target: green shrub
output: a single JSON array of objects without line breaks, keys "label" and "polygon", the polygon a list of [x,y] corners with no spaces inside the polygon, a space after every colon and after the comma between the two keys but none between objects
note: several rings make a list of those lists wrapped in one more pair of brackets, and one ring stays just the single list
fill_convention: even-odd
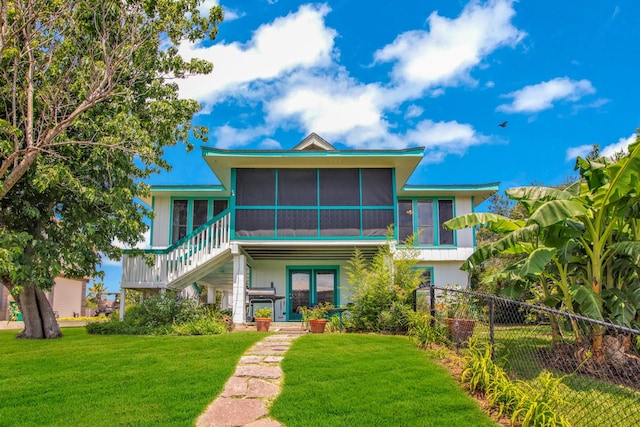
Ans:
[{"label": "green shrub", "polygon": [[210,319],[200,319],[202,320],[191,321],[179,324],[174,324],[169,331],[168,334],[173,335],[213,335],[222,334],[227,331],[227,326],[221,321]]},{"label": "green shrub", "polygon": [[126,313],[125,320],[121,322],[117,317],[113,317],[107,322],[93,323],[87,324],[87,331],[91,334],[116,334],[139,335],[206,335],[223,333],[231,328],[231,318],[205,306],[193,299],[181,299],[173,293],[168,293],[147,298],[141,303],[128,309]]},{"label": "green shrub", "polygon": [[379,315],[378,322],[378,326],[381,330],[395,333],[407,331],[409,326],[411,316],[413,312],[410,306],[403,304],[398,301],[394,301],[388,309],[382,311]]},{"label": "green shrub", "polygon": [[557,426],[564,427],[571,424],[556,410],[567,403],[566,397],[569,388],[563,383],[564,377],[556,377],[548,371],[544,371],[530,383],[523,381],[518,381],[517,385],[521,390],[520,399],[513,413],[512,418],[513,423],[518,422],[523,427],[548,427]]},{"label": "green shrub", "polygon": [[409,318],[408,333],[409,337],[415,342],[417,346],[424,349],[433,345],[434,344],[443,344],[447,342],[447,333],[444,327],[437,323],[432,324],[433,319],[429,313],[412,313]]}]

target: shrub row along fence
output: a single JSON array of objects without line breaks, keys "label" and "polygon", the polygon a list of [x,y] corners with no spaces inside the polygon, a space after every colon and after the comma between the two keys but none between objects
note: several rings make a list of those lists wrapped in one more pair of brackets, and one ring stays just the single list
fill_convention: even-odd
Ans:
[{"label": "shrub row along fence", "polygon": [[[494,361],[506,371],[513,380],[531,381],[547,371],[562,378],[563,401],[557,410],[574,426],[640,426],[640,331],[540,306],[490,295],[450,288],[430,286],[419,290],[416,295],[416,309],[430,312],[439,325],[446,325],[450,337],[457,347],[466,346],[471,335],[476,342],[490,345]],[[592,345],[601,339],[602,346]]]}]

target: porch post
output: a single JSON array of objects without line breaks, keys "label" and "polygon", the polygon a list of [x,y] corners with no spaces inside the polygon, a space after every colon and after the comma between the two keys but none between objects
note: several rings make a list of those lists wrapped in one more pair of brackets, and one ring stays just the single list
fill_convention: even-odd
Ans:
[{"label": "porch post", "polygon": [[208,286],[207,289],[207,302],[208,304],[212,304],[215,303],[216,291],[216,289],[211,286]]},{"label": "porch post", "polygon": [[119,315],[120,321],[123,321],[124,319],[125,310],[126,290],[125,288],[121,286],[120,299],[120,313]]},{"label": "porch post", "polygon": [[246,319],[245,301],[246,297],[245,292],[245,287],[246,261],[244,255],[239,254],[233,256],[233,298],[232,296],[233,305],[232,309],[233,315],[233,323],[245,323]]}]

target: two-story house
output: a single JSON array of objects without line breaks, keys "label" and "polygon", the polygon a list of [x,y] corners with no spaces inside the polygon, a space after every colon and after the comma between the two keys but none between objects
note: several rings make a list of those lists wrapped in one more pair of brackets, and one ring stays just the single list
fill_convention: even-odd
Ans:
[{"label": "two-story house", "polygon": [[418,231],[419,267],[424,270],[424,279],[440,285],[452,284],[467,285],[469,277],[458,267],[474,251],[475,237],[472,229],[453,231],[442,229],[442,223],[458,215],[468,213],[498,189],[497,183],[464,185],[407,185],[408,180],[424,156],[424,148],[396,150],[338,150],[316,134],[312,134],[290,150],[231,150],[203,148],[201,154],[220,184],[210,186],[153,186],[148,203],[155,213],[151,228],[151,249],[145,252],[155,255],[152,266],[142,257],[124,256],[121,289],[182,289],[194,285],[198,288],[207,287],[211,298],[217,291],[233,310],[233,321],[242,323],[247,320],[249,295],[254,288],[274,287],[275,321],[299,320],[298,307],[327,301],[339,306],[349,301],[345,268],[356,247],[367,256],[372,256],[381,244],[386,244],[387,227],[393,224],[398,243]]}]

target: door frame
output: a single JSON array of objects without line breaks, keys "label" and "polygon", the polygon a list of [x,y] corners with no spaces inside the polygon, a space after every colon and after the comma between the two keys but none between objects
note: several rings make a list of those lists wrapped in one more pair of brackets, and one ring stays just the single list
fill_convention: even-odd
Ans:
[{"label": "door frame", "polygon": [[286,267],[286,321],[297,321],[301,320],[296,316],[292,319],[291,315],[292,280],[292,273],[303,272],[310,272],[310,304],[314,306],[317,302],[316,273],[321,272],[332,272],[334,275],[334,306],[339,306],[340,302],[340,272],[339,265],[292,265]]}]

